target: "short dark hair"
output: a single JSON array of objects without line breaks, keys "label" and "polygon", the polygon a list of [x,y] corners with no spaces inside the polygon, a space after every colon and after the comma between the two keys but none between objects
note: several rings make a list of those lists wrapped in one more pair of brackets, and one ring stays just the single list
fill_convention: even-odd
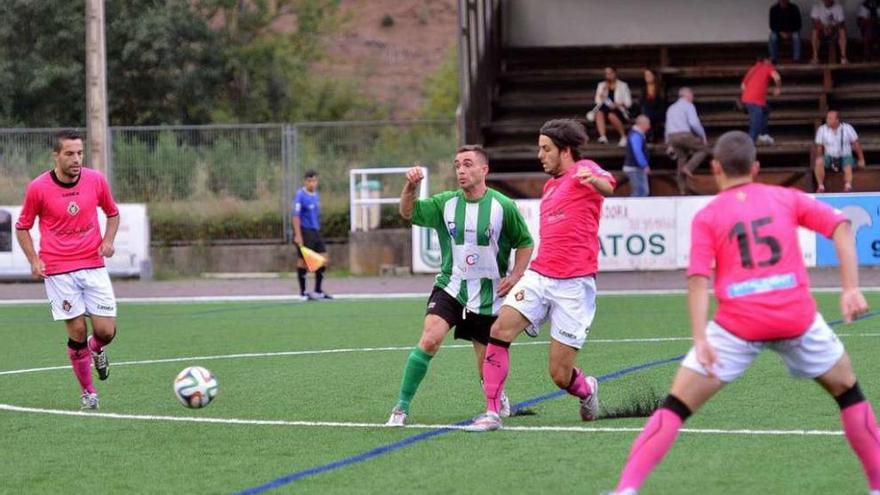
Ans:
[{"label": "short dark hair", "polygon": [[756,159],[756,151],[755,144],[747,133],[737,130],[724,133],[717,141],[713,151],[714,159],[720,162],[723,170],[726,175],[730,177],[742,177],[750,174],[752,165]]},{"label": "short dark hair", "polygon": [[483,164],[488,165],[489,161],[488,154],[484,148],[480,145],[474,144],[469,145],[464,145],[458,148],[456,154],[467,152],[472,152],[479,157]]},{"label": "short dark hair", "polygon": [[570,149],[573,159],[576,161],[581,158],[581,147],[585,145],[588,139],[585,131],[582,125],[578,122],[572,119],[556,119],[545,122],[540,129],[540,134],[548,137],[559,150]]},{"label": "short dark hair", "polygon": [[62,147],[62,142],[70,140],[84,140],[80,133],[74,130],[61,130],[55,134],[55,137],[53,147],[53,151],[57,153],[61,151]]},{"label": "short dark hair", "polygon": [[318,177],[318,173],[316,170],[312,169],[307,169],[309,170],[306,170],[303,176],[304,179],[309,179],[314,177]]}]

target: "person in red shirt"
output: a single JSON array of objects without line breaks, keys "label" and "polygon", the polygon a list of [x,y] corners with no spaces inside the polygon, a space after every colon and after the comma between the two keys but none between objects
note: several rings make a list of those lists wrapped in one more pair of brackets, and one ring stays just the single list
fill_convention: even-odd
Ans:
[{"label": "person in red shirt", "polygon": [[[116,333],[116,299],[103,259],[114,255],[114,241],[119,225],[119,212],[106,179],[99,172],[83,167],[83,140],[75,131],[63,131],[57,134],[53,151],[54,168],[34,179],[27,188],[21,213],[16,224],[16,237],[31,265],[33,276],[44,281],[54,320],[65,322],[68,334],[68,355],[82,391],[81,404],[83,409],[98,409],[98,396],[92,381],[91,368],[92,360],[101,381],[109,376],[109,361],[103,348],[112,341]],[[40,247],[38,255],[29,231],[39,216]],[[99,206],[107,217],[105,233],[101,235],[97,212]],[[86,314],[92,322],[92,336],[88,337]]]},{"label": "person in red shirt", "polygon": [[773,145],[775,140],[770,136],[768,127],[770,110],[766,96],[769,84],[772,79],[775,84],[773,96],[778,96],[781,92],[781,77],[769,58],[761,56],[748,71],[741,82],[742,95],[741,100],[749,115],[749,135],[756,144]]},{"label": "person in red shirt", "polygon": [[535,337],[542,322],[549,319],[551,328],[549,360],[551,378],[558,386],[580,400],[580,416],[585,421],[594,420],[598,413],[598,381],[574,366],[576,356],[585,341],[596,310],[596,276],[600,249],[598,233],[604,197],[613,193],[616,182],[613,176],[591,160],[581,159],[580,148],[588,141],[583,127],[572,119],[546,121],[540,131],[538,156],[545,172],[551,176],[544,186],[540,209],[540,241],[537,255],[522,278],[509,292],[492,327],[483,365],[484,393],[487,400],[487,411],[467,427],[471,431],[491,431],[501,427],[499,412],[501,396],[509,369],[509,346],[523,330]]},{"label": "person in red shirt", "polygon": [[[719,139],[713,153],[712,170],[721,192],[693,218],[688,281],[688,306],[694,343],[672,383],[670,393],[636,439],[614,494],[634,494],[672,446],[684,421],[727,384],[741,376],[764,348],[778,353],[793,377],[814,379],[837,401],[846,437],[862,463],[872,493],[880,489],[880,437],[872,407],[861,392],[849,358],[837,336],[816,309],[816,304],[809,291],[809,280],[798,241],[798,228],[802,226],[832,239],[841,265],[841,311],[845,322],[850,322],[869,309],[858,285],[858,269],[853,232],[845,215],[797,190],[753,182],[759,168],[753,141],[742,131],[730,131]],[[712,272],[718,308],[712,321],[707,321],[709,302],[709,283]]]}]

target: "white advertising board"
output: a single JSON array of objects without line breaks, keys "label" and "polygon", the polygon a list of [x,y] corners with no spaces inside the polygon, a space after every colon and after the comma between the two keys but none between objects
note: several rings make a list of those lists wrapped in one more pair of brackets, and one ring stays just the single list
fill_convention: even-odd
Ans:
[{"label": "white advertising board", "polygon": [[[712,196],[693,196],[689,197],[640,198],[609,198],[604,203],[599,235],[600,245],[599,271],[645,271],[682,269],[687,267],[689,259],[690,225],[695,214],[711,200]],[[438,272],[440,265],[440,252],[436,234],[429,229],[413,228],[413,270],[420,273]],[[539,238],[540,200],[517,200],[516,203],[523,215],[536,243],[535,253],[538,253]],[[800,243],[805,262],[808,267],[816,266],[816,234],[800,228]]]},{"label": "white advertising board", "polygon": [[[115,255],[105,260],[109,274],[117,276],[140,276],[142,268],[149,262],[149,250],[150,238],[146,204],[118,204],[121,221],[115,241]],[[0,278],[20,278],[29,277],[31,273],[30,265],[15,238],[14,227],[19,217],[21,206],[0,206]],[[30,231],[35,247],[39,248],[39,219]],[[102,233],[106,224],[106,218],[99,208],[98,213]]]}]

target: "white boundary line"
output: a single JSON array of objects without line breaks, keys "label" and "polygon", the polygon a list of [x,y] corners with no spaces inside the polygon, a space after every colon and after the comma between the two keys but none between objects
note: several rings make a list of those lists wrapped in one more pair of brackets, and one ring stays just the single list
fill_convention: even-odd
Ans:
[{"label": "white boundary line", "polygon": [[[353,428],[367,428],[374,429],[387,428],[381,423],[267,420],[184,416],[172,416],[92,412],[23,407],[0,403],[0,410],[11,412],[42,414],[61,416],[88,417],[112,419],[213,424],[269,426]],[[712,429],[684,428],[680,432],[704,434],[739,435],[800,436],[841,436],[844,432],[832,430],[766,430],[744,429]],[[643,428],[629,427],[589,427],[567,426],[541,426],[537,427],[517,426],[505,426],[502,430],[518,432],[567,432],[590,433],[630,433],[641,432]],[[464,429],[468,426],[441,424],[412,424],[404,427],[410,429]]]},{"label": "white boundary line", "polygon": [[[374,352],[405,351],[412,350],[412,345],[404,346],[329,349],[319,350],[286,351],[255,353],[246,353],[222,355],[197,356],[131,361],[114,362],[112,366],[125,366],[215,360],[294,356],[353,353],[358,352]],[[590,339],[587,343],[596,344],[660,343],[665,342],[689,342],[692,337],[657,337],[653,338]],[[70,365],[54,366],[1,371],[0,376],[71,369]],[[512,344],[516,347],[525,346],[548,345],[549,341],[527,341]],[[880,333],[871,333],[849,334],[838,334],[838,337],[880,337]],[[442,347],[446,349],[470,349],[473,345],[465,344],[450,344]]]},{"label": "white boundary line", "polygon": [[[296,303],[307,302],[294,295],[270,295],[224,296],[139,297],[125,297],[116,299],[119,303],[134,304],[161,303],[208,303],[231,302],[291,302]],[[344,300],[406,299],[427,297],[429,292],[403,292],[399,293],[358,293],[333,295],[335,299]],[[667,295],[681,295],[686,294],[686,289],[635,289],[631,290],[601,290],[598,297],[609,296]],[[43,305],[48,304],[48,299],[8,299],[0,301],[0,306],[33,305]],[[822,293],[833,293],[840,292],[839,288],[811,288],[811,292]],[[880,292],[880,287],[862,287],[862,292]]]}]

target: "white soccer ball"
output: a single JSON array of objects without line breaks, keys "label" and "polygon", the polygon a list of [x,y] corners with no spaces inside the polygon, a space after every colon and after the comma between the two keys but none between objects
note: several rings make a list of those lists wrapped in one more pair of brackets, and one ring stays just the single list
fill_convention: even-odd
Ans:
[{"label": "white soccer ball", "polygon": [[217,395],[219,386],[216,378],[210,371],[203,367],[197,366],[192,366],[186,368],[179,373],[175,379],[173,385],[174,393],[178,400],[185,406],[189,408],[202,408],[208,405]]}]

